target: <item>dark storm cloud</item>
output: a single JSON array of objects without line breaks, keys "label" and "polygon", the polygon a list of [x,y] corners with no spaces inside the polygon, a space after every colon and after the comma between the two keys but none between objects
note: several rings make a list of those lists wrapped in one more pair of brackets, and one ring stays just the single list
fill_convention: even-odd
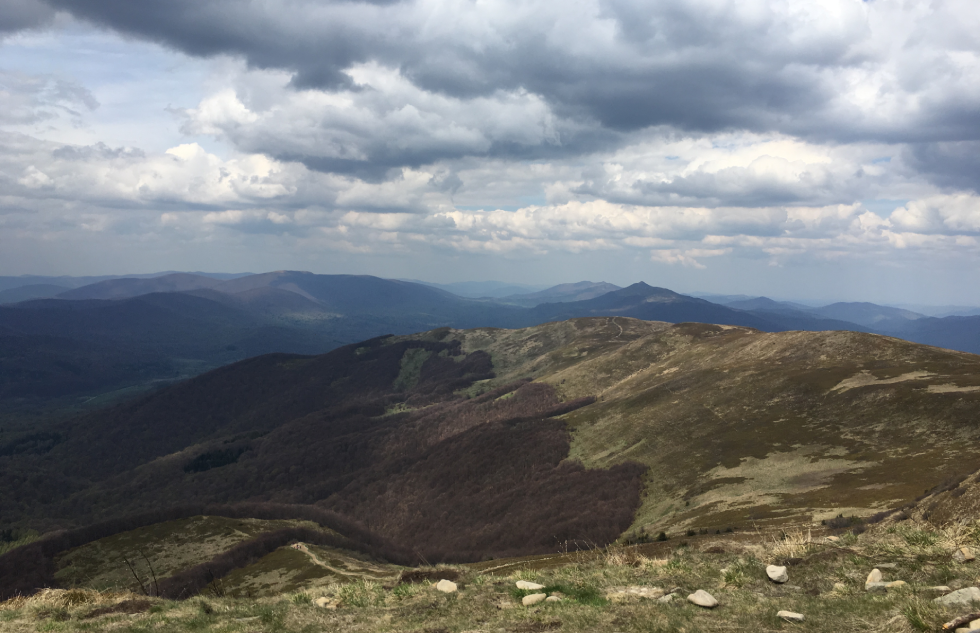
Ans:
[{"label": "dark storm cloud", "polygon": [[[258,123],[212,121],[209,133],[229,139],[237,149],[300,162],[314,170],[352,175],[375,183],[389,179],[394,170],[475,156],[516,160],[551,160],[607,151],[627,145],[638,131],[656,128],[696,136],[734,130],[788,135],[818,143],[918,143],[907,162],[944,187],[966,182],[975,189],[969,156],[960,161],[929,144],[978,139],[980,124],[976,90],[959,54],[975,54],[971,25],[955,17],[961,6],[923,13],[914,6],[841,0],[813,3],[752,0],[741,2],[672,0],[642,1],[452,3],[278,0],[45,0],[48,6],[114,30],[198,56],[232,55],[246,60],[250,68],[289,71],[293,90],[311,88],[349,96],[359,115],[309,117],[307,133],[264,114],[246,100],[244,107],[258,114]],[[665,184],[637,185],[634,194],[647,203],[696,200],[709,184],[719,194],[713,204],[827,203],[835,199],[790,183],[760,183],[754,193],[739,186],[737,195],[697,174]],[[488,124],[470,121],[457,125],[474,100],[530,94],[547,110],[549,133],[521,138],[493,131],[532,106],[530,98]],[[451,109],[400,97],[352,79],[351,68],[367,63],[390,69],[425,95],[457,101]],[[410,105],[420,122],[390,124],[390,119]],[[26,0],[17,0],[23,13],[43,17],[43,12]]]},{"label": "dark storm cloud", "polygon": [[[735,128],[763,131],[790,128],[794,117],[817,113],[832,95],[806,68],[845,65],[858,61],[849,56],[849,33],[830,33],[801,44],[785,41],[774,30],[784,26],[774,14],[743,24],[730,11],[706,12],[693,5],[677,2],[658,3],[604,2],[598,16],[576,11],[569,19],[591,19],[583,24],[553,25],[535,21],[556,17],[550,11],[517,23],[506,19],[474,34],[428,33],[419,5],[407,2],[383,6],[366,3],[291,3],[167,0],[49,0],[51,5],[123,32],[157,41],[194,55],[235,54],[244,56],[253,67],[287,69],[295,72],[295,86],[333,89],[350,83],[343,71],[355,63],[373,61],[397,67],[418,86],[430,91],[466,98],[521,88],[543,96],[559,115],[593,119],[605,127],[626,131],[662,124],[699,132]],[[590,48],[580,48],[584,40],[607,37]],[[460,13],[426,18],[458,21]]]},{"label": "dark storm cloud", "polygon": [[4,34],[41,26],[50,21],[54,16],[54,11],[49,7],[34,0],[4,0],[0,5],[0,37]]}]

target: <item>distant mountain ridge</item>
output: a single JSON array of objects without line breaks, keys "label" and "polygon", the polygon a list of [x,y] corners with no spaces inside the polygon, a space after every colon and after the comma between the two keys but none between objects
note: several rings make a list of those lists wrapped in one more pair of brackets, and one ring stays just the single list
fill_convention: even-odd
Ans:
[{"label": "distant mountain ridge", "polygon": [[[693,322],[748,327],[768,332],[845,330],[883,333],[917,342],[980,353],[980,317],[928,318],[909,311],[866,304],[835,304],[818,309],[763,298],[741,299],[722,305],[640,282],[622,289],[604,282],[578,282],[516,297],[531,308],[498,300],[464,298],[434,286],[362,275],[322,275],[299,271],[277,271],[222,280],[209,276],[180,273],[153,277],[106,280],[61,293],[56,297],[0,306],[0,401],[18,397],[52,397],[181,379],[233,361],[270,352],[317,354],[353,342],[385,334],[407,334],[439,328],[518,328],[582,317],[617,316],[674,323]],[[827,317],[838,313],[874,323],[874,327]],[[72,377],[85,374],[85,381]]]},{"label": "distant mountain ridge", "polygon": [[586,300],[595,298],[607,293],[622,289],[618,286],[605,282],[582,281],[581,282],[562,284],[536,292],[520,294],[514,294],[502,297],[498,301],[505,303],[527,307],[534,307],[544,303],[573,302]]},{"label": "distant mountain ridge", "polygon": [[55,296],[60,299],[119,299],[160,292],[170,293],[175,292],[183,292],[218,286],[222,281],[214,278],[184,273],[173,273],[157,277],[147,278],[124,278],[107,280],[65,291]]}]

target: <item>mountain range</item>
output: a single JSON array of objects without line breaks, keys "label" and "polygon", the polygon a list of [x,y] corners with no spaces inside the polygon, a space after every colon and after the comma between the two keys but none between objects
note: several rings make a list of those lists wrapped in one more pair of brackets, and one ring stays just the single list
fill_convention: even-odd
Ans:
[{"label": "mountain range", "polygon": [[[546,290],[499,297],[464,298],[433,285],[355,275],[318,275],[306,272],[280,271],[253,275],[205,275],[178,273],[157,276],[104,279],[62,291],[52,297],[0,305],[0,409],[31,407],[59,399],[59,404],[102,403],[106,394],[125,394],[192,376],[227,363],[271,352],[318,354],[345,344],[386,334],[408,334],[440,327],[466,328],[483,327],[518,328],[567,319],[600,316],[623,316],[651,321],[711,323],[749,327],[768,332],[845,330],[883,333],[913,341],[963,351],[980,352],[980,316],[935,318],[905,310],[870,304],[837,304],[816,308],[764,298],[727,297],[710,301],[639,283],[623,288],[603,282],[566,283]],[[57,278],[0,278],[0,286],[19,279],[26,284],[3,292],[12,293],[40,286],[34,281],[64,281]]]},{"label": "mountain range", "polygon": [[930,488],[980,468],[973,446],[980,437],[980,357],[859,332],[766,332],[739,326],[654,322],[617,316],[579,318],[518,329],[445,327],[419,334],[378,337],[315,356],[272,354],[244,360],[119,405],[18,434],[0,436],[0,513],[10,525],[46,529],[79,525],[114,516],[188,504],[273,502],[311,506],[349,518],[385,539],[431,560],[464,560],[549,552],[567,542],[608,543],[624,535],[808,523],[842,514],[864,516],[905,505]]}]

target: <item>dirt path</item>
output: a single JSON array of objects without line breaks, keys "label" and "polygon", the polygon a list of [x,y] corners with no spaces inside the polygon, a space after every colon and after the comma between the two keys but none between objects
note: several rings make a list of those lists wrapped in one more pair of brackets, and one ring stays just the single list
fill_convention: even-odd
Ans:
[{"label": "dirt path", "polygon": [[309,557],[312,563],[325,569],[335,574],[352,578],[363,578],[366,574],[363,572],[369,572],[369,574],[376,574],[380,571],[368,568],[362,571],[352,571],[339,569],[324,562],[314,553],[310,550],[306,544],[302,542],[291,545],[292,548],[305,554]]}]

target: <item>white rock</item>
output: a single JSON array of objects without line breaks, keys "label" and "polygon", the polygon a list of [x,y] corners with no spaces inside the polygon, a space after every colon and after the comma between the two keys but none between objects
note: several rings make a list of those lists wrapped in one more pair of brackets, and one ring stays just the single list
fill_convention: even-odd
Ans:
[{"label": "white rock", "polygon": [[969,623],[969,628],[972,629],[976,629],[980,628],[980,619],[975,619]]},{"label": "white rock", "polygon": [[795,622],[803,622],[805,619],[805,615],[798,613],[784,610],[780,610],[782,611],[777,612],[777,617],[781,618],[788,621]]},{"label": "white rock", "polygon": [[766,572],[771,581],[778,583],[785,583],[789,579],[786,567],[784,566],[769,565],[766,569]]},{"label": "white rock", "polygon": [[718,601],[709,593],[700,589],[687,597],[688,601],[696,605],[708,608],[713,608],[718,605]]},{"label": "white rock", "polygon": [[828,536],[827,539],[830,542],[839,542],[839,537],[835,536]]},{"label": "white rock", "polygon": [[656,601],[659,603],[666,604],[672,602],[675,598],[677,594],[671,593],[663,596]]},{"label": "white rock", "polygon": [[546,600],[548,595],[544,593],[537,593],[535,594],[531,594],[523,597],[522,602],[523,606],[531,606],[537,604]]},{"label": "white rock", "polygon": [[967,546],[964,546],[959,548],[954,552],[953,557],[956,562],[962,563],[967,562],[971,562],[975,559],[975,555],[971,548]]},{"label": "white rock", "polygon": [[869,574],[866,580],[866,584],[882,582],[883,577],[881,572],[878,568],[874,568]]},{"label": "white rock", "polygon": [[530,590],[539,590],[544,588],[544,585],[527,581],[522,580],[516,582],[517,589]]},{"label": "white rock", "polygon": [[866,591],[870,592],[881,593],[885,593],[887,590],[887,583],[883,582],[867,582],[865,586]]},{"label": "white rock", "polygon": [[441,579],[435,586],[438,591],[446,593],[453,593],[457,591],[457,585],[453,582],[445,579]]},{"label": "white rock", "polygon": [[944,596],[935,599],[934,601],[946,605],[968,605],[974,602],[980,602],[980,588],[976,587],[970,587],[954,591]]},{"label": "white rock", "polygon": [[553,596],[548,596],[545,601],[548,602],[559,602],[562,600],[561,597],[552,595]]},{"label": "white rock", "polygon": [[325,597],[321,597],[314,600],[314,605],[321,608],[332,609],[336,609],[340,603],[335,599]]},{"label": "white rock", "polygon": [[894,589],[898,589],[907,587],[907,583],[901,580],[898,580],[885,583],[886,589],[890,590]]}]

